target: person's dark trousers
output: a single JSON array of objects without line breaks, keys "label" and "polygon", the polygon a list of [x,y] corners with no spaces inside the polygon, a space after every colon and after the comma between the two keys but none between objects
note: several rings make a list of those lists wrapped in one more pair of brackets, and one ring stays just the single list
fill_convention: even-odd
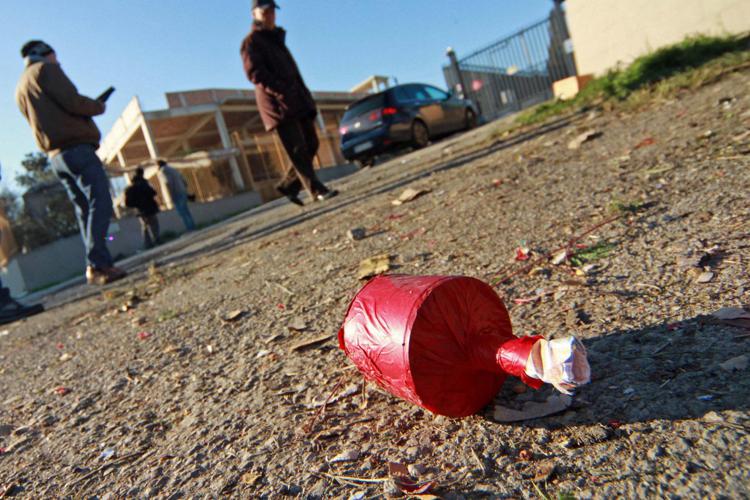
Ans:
[{"label": "person's dark trousers", "polygon": [[313,118],[300,118],[285,121],[278,126],[276,130],[283,145],[292,163],[281,182],[276,187],[289,196],[296,196],[303,187],[313,196],[326,193],[328,189],[318,178],[315,172],[313,161],[319,146],[319,142]]},{"label": "person's dark trousers", "polygon": [[77,217],[86,252],[87,264],[97,269],[105,269],[113,266],[113,260],[106,244],[107,232],[113,212],[113,207],[106,173],[93,145],[79,145],[64,150],[50,159],[51,167],[66,189],[71,200],[74,204]]},{"label": "person's dark trousers", "polygon": [[182,219],[185,226],[188,231],[192,231],[196,229],[196,226],[191,213],[188,206],[188,200],[187,196],[172,199],[176,210]]},{"label": "person's dark trousers", "polygon": [[154,247],[159,241],[160,229],[157,215],[156,214],[148,216],[143,215],[139,216],[144,243],[144,247],[147,249]]}]

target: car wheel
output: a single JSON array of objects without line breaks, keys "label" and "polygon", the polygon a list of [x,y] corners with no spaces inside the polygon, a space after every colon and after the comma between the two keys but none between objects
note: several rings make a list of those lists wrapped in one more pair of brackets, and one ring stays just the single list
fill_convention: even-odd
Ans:
[{"label": "car wheel", "polygon": [[412,128],[412,144],[415,149],[425,148],[429,143],[429,132],[426,125],[421,121],[418,120],[413,123]]},{"label": "car wheel", "polygon": [[471,109],[467,109],[465,116],[465,126],[466,130],[471,130],[477,126],[477,117],[475,112]]}]

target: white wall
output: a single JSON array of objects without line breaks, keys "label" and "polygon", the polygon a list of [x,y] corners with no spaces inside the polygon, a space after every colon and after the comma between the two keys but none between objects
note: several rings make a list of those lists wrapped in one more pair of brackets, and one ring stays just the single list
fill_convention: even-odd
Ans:
[{"label": "white wall", "polygon": [[678,42],[692,34],[706,34],[715,35],[744,33],[750,31],[750,0],[567,0],[566,5],[567,18],[573,42],[579,74],[602,74],[619,62],[628,63],[637,57],[666,45]]}]

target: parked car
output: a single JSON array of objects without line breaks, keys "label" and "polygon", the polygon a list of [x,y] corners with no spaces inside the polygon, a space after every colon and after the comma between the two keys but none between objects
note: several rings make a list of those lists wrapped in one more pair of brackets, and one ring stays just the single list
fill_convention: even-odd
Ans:
[{"label": "parked car", "polygon": [[344,157],[348,160],[357,162],[360,166],[371,166],[378,155],[408,145],[418,149],[428,145],[431,139],[474,127],[477,123],[477,112],[473,103],[433,86],[425,84],[412,83],[395,86],[376,94],[370,95],[350,105],[343,116],[340,126],[341,149]]}]

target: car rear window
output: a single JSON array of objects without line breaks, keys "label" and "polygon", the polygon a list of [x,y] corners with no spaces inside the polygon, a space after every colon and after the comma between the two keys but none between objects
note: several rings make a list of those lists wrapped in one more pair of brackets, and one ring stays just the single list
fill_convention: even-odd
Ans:
[{"label": "car rear window", "polygon": [[377,109],[385,108],[385,94],[381,93],[363,99],[351,105],[349,109],[345,113],[342,119],[342,122],[346,122],[357,117]]}]

